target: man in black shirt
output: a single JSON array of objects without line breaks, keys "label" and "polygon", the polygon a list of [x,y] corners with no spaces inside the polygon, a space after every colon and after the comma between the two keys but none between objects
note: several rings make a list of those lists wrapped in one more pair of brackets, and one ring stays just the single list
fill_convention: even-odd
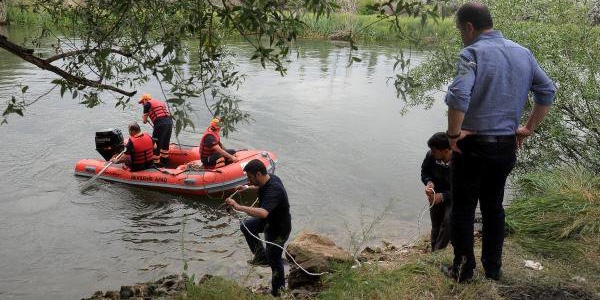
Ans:
[{"label": "man in black shirt", "polygon": [[268,174],[265,166],[259,159],[254,159],[244,167],[250,186],[239,186],[235,188],[242,191],[248,189],[258,190],[259,207],[252,207],[240,205],[230,198],[225,199],[226,203],[236,210],[247,213],[252,217],[244,220],[241,229],[252,252],[254,257],[249,263],[257,265],[270,265],[272,272],[272,288],[271,294],[278,297],[280,288],[285,287],[285,277],[282,256],[283,249],[268,243],[265,247],[261,241],[254,237],[263,231],[266,241],[283,247],[291,232],[291,218],[287,193],[281,180],[275,174]]},{"label": "man in black shirt", "polygon": [[425,192],[430,203],[431,231],[431,252],[445,248],[448,244],[450,239],[450,220],[451,204],[450,181],[450,162],[452,154],[447,134],[443,132],[437,132],[428,141],[428,147],[431,149],[427,153],[421,168],[421,181],[426,185]]}]

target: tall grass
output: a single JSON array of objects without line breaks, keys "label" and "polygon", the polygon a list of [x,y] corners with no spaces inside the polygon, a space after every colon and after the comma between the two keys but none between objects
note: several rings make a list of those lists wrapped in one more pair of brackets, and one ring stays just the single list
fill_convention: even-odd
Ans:
[{"label": "tall grass", "polygon": [[31,6],[21,5],[17,5],[9,3],[7,13],[8,19],[11,24],[16,25],[37,26],[46,25],[44,26],[64,27],[72,23],[72,16],[67,11],[57,19],[53,18],[48,12],[42,9],[35,9]]},{"label": "tall grass", "polygon": [[336,14],[331,14],[329,18],[321,17],[317,19],[315,15],[311,14],[307,14],[303,16],[302,20],[306,25],[305,29],[302,34],[303,37],[310,37],[327,38],[341,32],[355,34],[357,39],[369,41],[387,41],[391,42],[403,40],[405,34],[410,32],[414,33],[418,31],[427,42],[434,42],[439,37],[455,34],[454,24],[452,20],[448,19],[440,20],[437,22],[430,20],[422,27],[419,19],[408,17],[401,17],[399,21],[401,31],[399,32],[391,27],[390,19],[384,19],[377,15],[360,15],[344,13],[338,13]]},{"label": "tall grass", "polygon": [[592,241],[600,236],[600,176],[596,175],[582,167],[575,167],[554,171],[550,173],[532,173],[521,176],[516,182],[519,189],[518,195],[511,205],[507,210],[507,226],[516,236],[518,241],[530,251],[544,255],[557,256],[580,254],[586,251],[589,246],[594,246],[587,241]]}]

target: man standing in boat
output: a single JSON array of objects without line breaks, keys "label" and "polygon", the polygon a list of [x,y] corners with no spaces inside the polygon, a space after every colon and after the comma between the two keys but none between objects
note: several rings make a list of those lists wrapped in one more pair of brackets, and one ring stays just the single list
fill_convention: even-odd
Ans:
[{"label": "man standing in boat", "polygon": [[141,131],[140,127],[135,121],[129,125],[129,139],[126,146],[125,155],[120,158],[116,163],[124,163],[129,167],[131,171],[141,171],[152,167],[154,159],[154,151],[157,147],[152,138],[146,133]]},{"label": "man standing in boat", "polygon": [[173,124],[173,122],[166,103],[152,98],[150,94],[143,94],[138,103],[143,104],[143,113],[142,120],[145,125],[149,117],[153,125],[153,131],[152,138],[156,140],[157,147],[154,151],[154,162],[156,165],[167,166],[169,158],[169,147]]},{"label": "man standing in boat", "polygon": [[[259,208],[240,205],[230,197],[225,200],[228,205],[237,211],[244,212],[252,217],[242,221],[241,230],[254,256],[250,264],[262,266],[269,265],[272,271],[272,288],[271,295],[278,296],[281,288],[285,286],[285,277],[282,257],[283,247],[291,232],[291,218],[287,193],[280,178],[273,174],[268,174],[265,166],[259,159],[253,159],[244,167],[250,186],[237,186],[236,189],[241,191],[249,189],[258,191]],[[260,232],[265,232],[266,248],[258,237]]]},{"label": "man standing in boat", "polygon": [[224,148],[220,140],[220,120],[217,118],[213,118],[210,123],[201,139],[199,147],[200,157],[204,167],[211,168],[217,168],[233,162],[237,162],[237,157],[235,156],[236,150],[232,149],[224,149]]}]

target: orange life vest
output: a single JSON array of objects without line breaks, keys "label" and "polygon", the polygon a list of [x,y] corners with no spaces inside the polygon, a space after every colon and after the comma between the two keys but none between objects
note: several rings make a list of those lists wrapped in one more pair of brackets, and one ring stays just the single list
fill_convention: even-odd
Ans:
[{"label": "orange life vest", "polygon": [[148,113],[148,116],[151,120],[154,124],[156,120],[160,118],[169,117],[170,115],[167,107],[165,103],[161,101],[154,99],[152,99],[148,101],[150,104],[150,109]]},{"label": "orange life vest", "polygon": [[154,144],[152,139],[147,133],[142,133],[140,136],[130,137],[130,141],[132,142],[133,146],[133,153],[131,159],[133,165],[143,165],[154,160],[154,153],[153,155]]},{"label": "orange life vest", "polygon": [[211,148],[215,146],[214,145],[210,146],[205,145],[204,141],[207,136],[211,135],[215,138],[216,144],[220,145],[220,136],[216,133],[210,129],[210,126],[206,131],[204,135],[202,137],[200,141],[199,149],[200,153],[200,157],[201,159],[208,158],[208,157],[217,152]]}]

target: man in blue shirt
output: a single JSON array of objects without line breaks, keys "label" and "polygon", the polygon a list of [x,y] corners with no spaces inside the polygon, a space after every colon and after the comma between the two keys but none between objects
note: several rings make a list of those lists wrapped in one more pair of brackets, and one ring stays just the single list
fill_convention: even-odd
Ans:
[{"label": "man in blue shirt", "polygon": [[[453,265],[441,268],[445,274],[461,282],[471,280],[475,266],[473,227],[475,209],[479,200],[483,223],[481,261],[487,278],[499,280],[501,272],[501,259],[504,236],[504,210],[502,205],[506,179],[516,163],[516,151],[526,137],[531,135],[546,115],[554,101],[556,89],[554,84],[537,63],[531,51],[510,40],[505,39],[499,31],[493,30],[493,22],[488,7],[479,3],[467,3],[460,7],[456,15],[456,23],[465,47],[460,53],[457,65],[457,74],[448,89],[445,101],[448,106],[448,134],[453,152],[451,169],[453,206],[451,216],[452,235],[451,240],[454,250]],[[518,127],[530,90],[533,95],[533,107],[525,126]]]},{"label": "man in blue shirt", "polygon": [[[230,198],[226,198],[226,203],[236,210],[247,214],[252,217],[244,220],[241,229],[252,252],[255,257],[248,263],[256,265],[270,265],[272,272],[272,288],[271,295],[278,296],[281,288],[285,286],[285,277],[282,257],[283,247],[291,232],[291,218],[287,193],[281,180],[275,174],[268,174],[265,166],[259,159],[252,159],[244,168],[250,185],[246,187],[238,186],[236,190],[244,190],[249,189],[258,190],[259,207],[252,207],[240,205]],[[266,247],[256,238],[263,231],[267,242]]]}]

